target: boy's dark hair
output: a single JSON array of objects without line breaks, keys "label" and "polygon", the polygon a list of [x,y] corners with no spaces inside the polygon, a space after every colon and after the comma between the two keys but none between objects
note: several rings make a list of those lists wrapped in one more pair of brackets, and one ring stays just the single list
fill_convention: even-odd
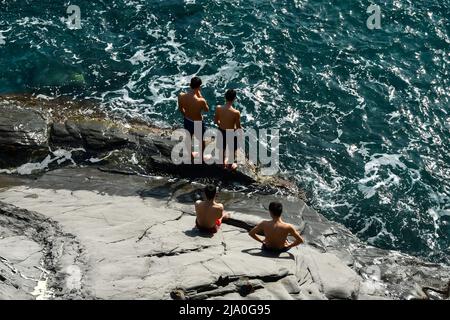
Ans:
[{"label": "boy's dark hair", "polygon": [[269,206],[269,211],[275,216],[280,217],[282,213],[283,209],[283,207],[281,203],[279,202],[271,202]]},{"label": "boy's dark hair", "polygon": [[202,80],[198,77],[194,77],[191,79],[190,86],[193,89],[201,88],[200,87],[202,84]]},{"label": "boy's dark hair", "polygon": [[237,95],[236,91],[234,89],[230,89],[226,91],[225,96],[226,101],[230,102],[235,100],[235,99]]},{"label": "boy's dark hair", "polygon": [[217,191],[215,186],[210,184],[205,187],[204,192],[206,196],[207,199],[210,200],[214,199],[215,196]]}]

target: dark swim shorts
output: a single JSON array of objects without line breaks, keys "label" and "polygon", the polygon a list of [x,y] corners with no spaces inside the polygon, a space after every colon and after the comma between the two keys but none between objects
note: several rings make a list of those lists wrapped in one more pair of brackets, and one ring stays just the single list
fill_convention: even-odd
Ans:
[{"label": "dark swim shorts", "polygon": [[[221,133],[223,138],[222,142],[222,148],[221,150],[224,152],[228,144],[229,148],[232,141],[230,141],[227,143],[227,139],[226,130],[219,128],[219,129]],[[234,144],[233,148],[235,152],[236,151],[238,147],[237,144],[237,138],[238,137],[234,136]],[[218,147],[220,148],[220,146]]]},{"label": "dark swim shorts", "polygon": [[[194,135],[194,121],[189,119],[185,117],[184,120],[184,129],[188,131],[191,135],[191,136]],[[206,130],[206,127],[202,120],[202,138]]]},{"label": "dark swim shorts", "polygon": [[284,248],[280,249],[267,247],[265,244],[263,244],[261,249],[264,251],[272,253],[281,253],[286,252],[291,248]]}]

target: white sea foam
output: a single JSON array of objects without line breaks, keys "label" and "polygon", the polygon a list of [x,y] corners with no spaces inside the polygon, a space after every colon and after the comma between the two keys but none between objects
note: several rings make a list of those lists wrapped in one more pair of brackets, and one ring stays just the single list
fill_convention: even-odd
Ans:
[{"label": "white sea foam", "polygon": [[55,97],[51,97],[43,94],[40,94],[36,95],[36,98],[39,99],[47,100],[47,101],[55,99]]},{"label": "white sea foam", "polygon": [[88,161],[92,163],[97,163],[107,159],[116,152],[118,151],[116,150],[109,152],[107,155],[102,158],[97,158],[91,157]]},{"label": "white sea foam", "polygon": [[43,280],[39,280],[34,288],[33,292],[31,292],[31,295],[35,296],[37,301],[38,300],[47,300],[51,299],[54,295],[54,291],[49,290],[48,285],[48,281],[49,280],[45,279]]},{"label": "white sea foam", "polygon": [[36,285],[33,290],[30,294],[36,297],[35,299],[38,300],[48,300],[54,297],[54,291],[49,288],[48,287],[48,277],[49,271],[45,269],[42,267],[38,267],[38,269],[42,271],[41,272],[40,278],[35,280],[36,281]]},{"label": "white sea foam", "polygon": [[[400,181],[400,177],[392,172],[390,169],[386,169],[387,175],[386,179],[381,179],[379,172],[382,168],[389,167],[393,169],[398,169],[405,170],[407,169],[406,165],[399,159],[403,156],[399,154],[375,154],[370,157],[370,161],[366,162],[364,169],[365,173],[365,177],[359,180],[358,184],[358,188],[363,194],[366,199],[373,197],[381,187],[388,187],[394,185],[398,185]],[[373,185],[368,185],[370,183]]]},{"label": "white sea foam", "polygon": [[139,49],[130,59],[127,60],[129,61],[134,65],[136,65],[143,62],[149,61],[150,59],[143,49]]},{"label": "white sea foam", "polygon": [[72,158],[72,152],[79,151],[85,152],[85,149],[81,148],[75,148],[77,149],[66,150],[64,149],[50,150],[51,154],[48,155],[43,161],[36,163],[27,163],[20,166],[14,169],[1,169],[0,173],[27,175],[33,174],[35,171],[39,171],[48,169],[50,164],[54,162],[61,164],[67,161],[73,162],[71,163],[75,165],[75,163]]}]

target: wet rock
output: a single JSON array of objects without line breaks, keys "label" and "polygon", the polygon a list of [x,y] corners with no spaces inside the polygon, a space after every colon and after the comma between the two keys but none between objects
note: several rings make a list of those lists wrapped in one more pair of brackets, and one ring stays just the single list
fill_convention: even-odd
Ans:
[{"label": "wet rock", "polygon": [[63,145],[71,147],[81,147],[83,146],[81,133],[79,132],[77,127],[72,124],[69,120],[65,123],[53,123],[51,129],[51,138],[52,142],[56,145]]},{"label": "wet rock", "polygon": [[52,123],[51,137],[52,145],[55,146],[65,147],[69,146],[74,147],[82,147],[89,151],[96,153],[99,153],[105,150],[111,150],[123,147],[130,141],[130,136],[125,133],[118,127],[106,121],[89,120],[75,121],[68,120],[64,123]]},{"label": "wet rock", "polygon": [[[223,181],[230,184],[238,182],[246,184],[253,184],[258,178],[255,172],[247,165],[242,165],[234,172],[230,172],[216,165],[196,164],[188,164],[176,165],[172,162],[171,153],[174,146],[177,142],[173,141],[169,137],[152,133],[150,128],[140,125],[136,128],[131,125],[127,125],[104,118],[91,118],[87,115],[78,114],[66,120],[52,109],[39,108],[40,101],[32,99],[25,100],[9,99],[0,97],[0,151],[3,155],[0,159],[0,168],[8,168],[17,167],[28,162],[37,163],[32,174],[37,174],[46,170],[64,166],[70,163],[86,165],[100,165],[105,171],[121,173],[134,174],[164,173],[192,179],[208,179],[213,176],[215,181]],[[57,150],[61,149],[70,151],[75,148],[80,149],[69,161],[52,161],[50,166],[44,163],[47,156],[51,156]],[[56,109],[64,106],[51,106]]]},{"label": "wet rock", "polygon": [[125,146],[129,140],[128,135],[121,132],[120,128],[113,125],[109,125],[102,121],[83,121],[76,124],[84,142],[84,146],[89,150],[95,150],[95,151],[108,149],[109,150]]},{"label": "wet rock", "polygon": [[24,109],[18,108],[5,102],[0,102],[0,151],[2,155],[0,158],[0,167],[8,167],[20,165],[34,159],[42,159],[44,155],[48,152],[48,137],[49,133],[47,121],[44,115],[34,110]]}]

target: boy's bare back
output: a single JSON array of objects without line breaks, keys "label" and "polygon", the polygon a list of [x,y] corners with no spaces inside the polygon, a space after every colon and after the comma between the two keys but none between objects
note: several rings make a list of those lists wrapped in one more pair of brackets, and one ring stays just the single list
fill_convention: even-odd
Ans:
[{"label": "boy's bare back", "polygon": [[218,203],[214,202],[215,203],[211,204],[206,201],[197,201],[195,204],[195,209],[198,223],[203,227],[208,228],[213,228],[216,224],[216,220],[221,219],[223,215],[223,211],[224,209],[223,204]]},{"label": "boy's bare back", "polygon": [[264,243],[269,247],[274,248],[282,248],[286,246],[287,242],[287,237],[294,234],[296,232],[293,226],[290,224],[279,221],[264,221],[261,223],[261,227],[264,233],[265,237]]},{"label": "boy's bare back", "polygon": [[241,128],[240,117],[240,112],[232,107],[227,108],[223,106],[217,106],[216,111],[215,119],[217,124],[219,125],[219,128],[224,130],[229,129],[239,129]]},{"label": "boy's bare back", "polygon": [[208,107],[206,101],[202,96],[198,96],[194,94],[187,92],[189,93],[180,93],[178,100],[179,108],[185,117],[193,121],[201,121],[203,118],[202,113],[203,111],[208,112]]}]

